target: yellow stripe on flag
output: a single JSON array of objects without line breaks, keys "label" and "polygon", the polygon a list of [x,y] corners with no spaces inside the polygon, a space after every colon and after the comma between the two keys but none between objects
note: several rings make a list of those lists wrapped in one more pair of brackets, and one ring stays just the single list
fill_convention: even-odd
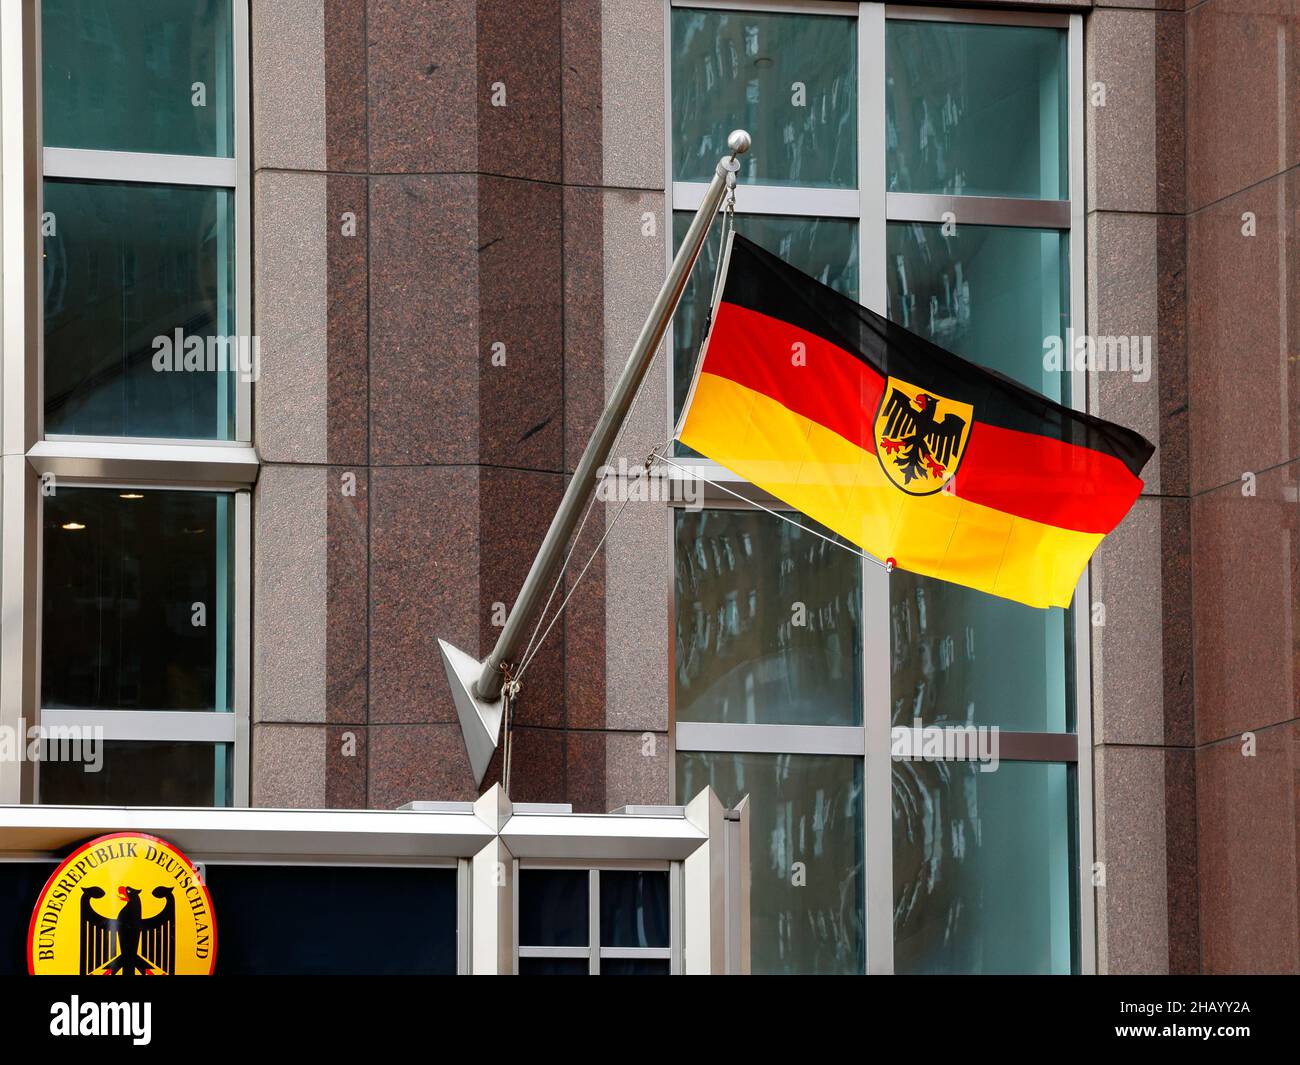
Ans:
[{"label": "yellow stripe on flag", "polygon": [[1036,606],[1069,606],[1078,579],[1103,535],[1069,530],[1012,515],[941,492],[926,496],[911,495],[896,487],[884,473],[876,456],[759,392],[710,373],[700,373],[680,438],[683,443],[749,480],[879,558],[893,557],[898,567]]}]

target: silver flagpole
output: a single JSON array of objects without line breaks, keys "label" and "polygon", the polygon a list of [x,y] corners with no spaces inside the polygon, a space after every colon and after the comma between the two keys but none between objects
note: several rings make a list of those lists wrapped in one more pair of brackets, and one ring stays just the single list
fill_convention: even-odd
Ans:
[{"label": "silver flagpole", "polygon": [[728,136],[729,155],[720,159],[700,205],[594,431],[582,455],[495,646],[481,663],[440,639],[439,643],[476,781],[481,782],[497,743],[504,707],[505,670],[516,664],[527,641],[527,630],[547,596],[562,563],[564,551],[599,480],[599,474],[671,320],[728,187],[739,168],[738,156],[748,151],[752,140],[747,132],[738,129]]}]

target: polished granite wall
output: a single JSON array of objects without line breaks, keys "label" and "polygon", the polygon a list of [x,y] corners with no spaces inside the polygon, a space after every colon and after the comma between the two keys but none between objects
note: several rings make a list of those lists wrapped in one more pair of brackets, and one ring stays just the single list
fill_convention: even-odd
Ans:
[{"label": "polished granite wall", "polygon": [[[490,608],[513,595],[662,274],[665,250],[662,7],[642,0],[447,0],[253,0],[256,316],[266,358],[255,420],[264,465],[255,500],[254,802],[261,805],[391,807],[416,798],[470,798],[474,792],[434,638],[480,653],[496,638]],[[1099,969],[1111,972],[1299,970],[1300,736],[1296,707],[1296,387],[1298,0],[1136,0],[1085,9],[1085,90],[1105,86],[1105,104],[1086,107],[1088,332],[1153,337],[1157,365],[1149,383],[1104,373],[1090,379],[1091,409],[1140,429],[1160,446],[1135,511],[1102,547],[1092,569],[1092,595],[1107,611],[1092,633],[1094,771]],[[669,534],[663,506],[631,504],[527,677],[510,790],[518,800],[568,801],[587,811],[668,799],[667,686]],[[621,450],[635,461],[666,434],[666,369],[658,359]],[[597,511],[576,557],[584,558],[610,515]],[[507,371],[489,365],[493,342],[506,343]],[[491,107],[492,83],[505,82],[507,107]],[[1243,212],[1255,215],[1255,236],[1242,235]],[[1255,495],[1242,495],[1242,474],[1255,474]],[[344,212],[355,215],[355,236],[342,234]],[[1249,729],[1257,755],[1240,754]]]},{"label": "polished granite wall", "polygon": [[1098,334],[1152,334],[1157,348],[1157,372],[1146,386],[1114,374],[1095,375],[1093,409],[1143,429],[1160,447],[1131,518],[1104,545],[1093,568],[1093,596],[1107,606],[1106,624],[1093,630],[1097,842],[1106,882],[1098,891],[1099,964],[1109,972],[1300,971],[1298,841],[1300,830],[1300,729],[1296,708],[1296,458],[1296,256],[1300,6],[1292,1],[1209,0],[1167,3],[1095,7],[1087,18],[1087,86],[1105,83],[1107,103],[1088,112],[1089,329]]},{"label": "polished granite wall", "polygon": [[[1297,486],[1300,481],[1300,224],[1300,5],[1293,0],[1206,0],[1187,11],[1187,271],[1194,639],[1196,788],[1198,835],[1201,966],[1206,972],[1300,972],[1300,719],[1297,712],[1297,637],[1300,633],[1300,556]],[[1256,754],[1243,757],[1246,733],[1253,734]]]},{"label": "polished granite wall", "polygon": [[[493,607],[514,597],[612,381],[654,293],[664,262],[662,22],[657,6],[624,1],[253,0],[255,322],[264,354],[254,424],[263,467],[255,495],[253,801],[259,805],[392,807],[414,799],[469,799],[475,792],[435,641],[438,636],[480,655],[498,636]],[[517,801],[572,801],[579,810],[667,800],[666,679],[662,674],[668,564],[663,507],[629,508],[607,555],[599,556],[528,674],[518,712],[510,792]],[[663,437],[664,412],[641,407],[624,450]],[[585,559],[607,520],[597,505],[577,557]],[[607,41],[625,41],[611,61]]]}]

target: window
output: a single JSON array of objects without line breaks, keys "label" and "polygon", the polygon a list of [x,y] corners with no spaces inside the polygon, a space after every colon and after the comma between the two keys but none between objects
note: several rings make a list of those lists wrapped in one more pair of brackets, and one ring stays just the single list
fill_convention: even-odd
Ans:
[{"label": "window", "polygon": [[[203,871],[218,914],[219,945],[216,972],[225,975],[454,975],[457,971],[457,869],[389,866],[263,865],[208,862]],[[293,905],[267,905],[273,899],[293,899]],[[401,934],[394,934],[395,923],[401,925]]]},{"label": "window", "polygon": [[95,768],[51,756],[38,767],[37,796],[46,803],[227,805],[247,803],[247,749],[250,526],[248,486],[257,475],[248,419],[258,350],[248,332],[247,0],[44,0],[40,7],[43,135],[42,215],[44,320],[39,441],[27,456],[40,478],[40,702],[44,726],[91,730],[103,743]]},{"label": "window", "polygon": [[673,937],[669,870],[617,868],[585,869],[524,867],[517,872],[517,972],[522,975],[668,975],[673,969]]},{"label": "window", "polygon": [[[1070,610],[1041,611],[901,571],[892,574],[830,544],[815,523],[758,494],[754,510],[723,491],[736,476],[685,450],[685,464],[711,481],[704,510],[675,512],[673,698],[674,790],[679,801],[708,783],[729,803],[751,794],[751,946],[754,972],[1073,972],[1092,967],[1091,899],[1081,876],[1091,863],[1086,653],[1087,579]],[[755,147],[742,159],[735,228],[793,264],[931,340],[1065,403],[1084,404],[1080,383],[1043,360],[1049,344],[1082,319],[1081,24],[1075,15],[862,5],[672,2],[670,9],[670,181],[676,240],[681,240],[730,128],[749,127]],[[917,725],[997,727],[1000,763],[893,759],[892,731]],[[717,258],[717,234],[704,253],[674,321],[670,423],[677,420],[698,350]]]}]

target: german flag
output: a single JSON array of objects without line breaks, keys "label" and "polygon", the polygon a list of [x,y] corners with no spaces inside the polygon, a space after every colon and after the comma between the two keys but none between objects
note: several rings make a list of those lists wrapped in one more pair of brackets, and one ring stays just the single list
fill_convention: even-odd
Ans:
[{"label": "german flag", "polygon": [[810,278],[744,238],[736,235],[724,257],[725,280],[678,430],[677,438],[881,559],[892,559],[898,567],[1034,606],[1068,606],[1085,565],[1104,536],[1122,520],[1142,489],[1141,471],[1155,448],[1133,431],[1066,407],[930,343]]}]

